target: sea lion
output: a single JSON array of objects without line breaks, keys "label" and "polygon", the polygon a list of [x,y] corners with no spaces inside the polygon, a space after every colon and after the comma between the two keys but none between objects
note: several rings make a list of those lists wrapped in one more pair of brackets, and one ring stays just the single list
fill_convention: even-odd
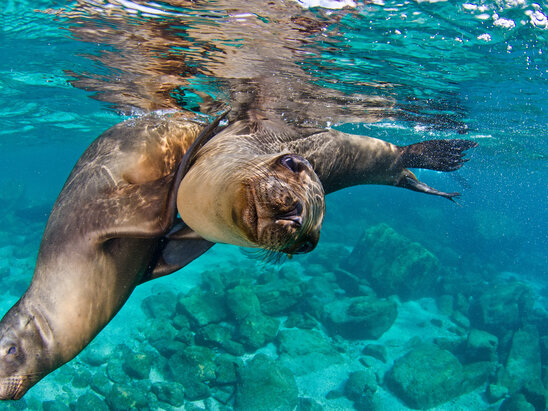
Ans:
[{"label": "sea lion", "polygon": [[159,253],[164,243],[183,241],[189,230],[178,226],[170,233],[175,224],[176,208],[176,190],[192,154],[212,133],[226,111],[206,128],[178,114],[163,117],[151,116],[124,122],[109,129],[93,142],[78,161],[66,182],[51,212],[42,240],[31,285],[19,301],[9,310],[0,323],[0,399],[18,399],[41,378],[76,356],[116,314],[137,284],[177,269],[207,250],[212,244],[202,239],[192,239],[179,260],[167,264]]},{"label": "sea lion", "polygon": [[[219,132],[214,131],[225,112],[206,128],[175,114],[162,118],[153,116],[127,121],[108,130],[89,147],[74,167],[51,212],[41,244],[32,283],[21,299],[9,310],[0,323],[0,399],[19,399],[34,384],[47,374],[75,357],[115,315],[138,284],[175,271],[207,250],[217,241],[289,254],[309,252],[317,245],[324,212],[324,195],[351,185],[373,183],[399,186],[452,199],[459,194],[440,192],[418,181],[406,167],[417,167],[448,171],[456,170],[464,163],[463,152],[476,144],[466,140],[429,141],[402,148],[380,140],[328,130],[291,127],[282,122],[251,111],[246,119],[234,122]],[[176,219],[177,208],[185,224]]]},{"label": "sea lion", "polygon": [[[423,168],[441,171],[454,171],[462,166],[464,151],[478,144],[468,140],[432,140],[401,147],[378,139],[348,134],[333,130],[291,127],[282,121],[249,111],[248,118],[233,123],[218,134],[199,151],[191,168],[181,183],[178,192],[178,208],[182,219],[196,233],[207,240],[245,246],[265,248],[271,251],[292,254],[312,251],[317,244],[324,212],[324,195],[350,186],[362,184],[378,184],[391,185],[452,199],[460,194],[439,191],[419,181],[408,168]],[[266,176],[257,182],[256,174],[270,169]],[[232,194],[218,197],[217,193],[224,191]],[[284,179],[277,174],[284,169]],[[287,169],[292,171],[288,178]]]}]

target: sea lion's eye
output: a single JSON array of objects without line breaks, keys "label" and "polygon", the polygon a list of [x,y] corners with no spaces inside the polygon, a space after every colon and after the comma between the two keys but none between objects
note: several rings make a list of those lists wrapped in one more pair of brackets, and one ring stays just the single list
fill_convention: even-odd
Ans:
[{"label": "sea lion's eye", "polygon": [[303,163],[301,159],[293,155],[285,155],[280,158],[280,163],[287,168],[295,173],[296,173],[300,172],[303,168]]},{"label": "sea lion's eye", "polygon": [[17,352],[17,350],[16,346],[12,346],[8,349],[7,354],[8,355],[15,355]]}]

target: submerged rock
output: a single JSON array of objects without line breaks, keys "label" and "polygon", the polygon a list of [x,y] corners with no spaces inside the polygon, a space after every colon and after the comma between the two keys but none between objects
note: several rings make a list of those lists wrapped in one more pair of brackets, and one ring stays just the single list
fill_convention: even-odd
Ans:
[{"label": "submerged rock", "polygon": [[[42,402],[42,411],[71,411],[71,407],[70,407],[62,402],[55,400],[46,401]],[[33,404],[28,405],[23,401],[20,400],[16,402],[10,403],[3,405],[3,409],[7,411],[16,410],[18,411],[23,410],[31,409]],[[84,411],[81,407],[78,411]],[[76,410],[77,408],[77,404],[74,408]]]},{"label": "submerged rock", "polygon": [[241,321],[250,316],[255,316],[261,313],[260,306],[260,302],[257,296],[250,287],[243,285],[237,285],[237,286],[227,291],[226,298],[226,303],[229,310],[237,321]]},{"label": "submerged rock", "polygon": [[100,398],[96,395],[92,393],[87,392],[79,397],[74,407],[74,411],[86,411],[90,410],[99,411],[108,411],[108,407],[105,403],[103,399]]},{"label": "submerged rock", "polygon": [[396,294],[403,300],[414,299],[434,295],[436,282],[441,270],[441,265],[437,257],[421,245],[397,233],[394,229],[383,223],[367,229],[362,235],[343,268],[359,276],[364,277],[381,297],[385,297]]},{"label": "submerged rock", "polygon": [[507,284],[498,284],[488,289],[485,293],[481,294],[471,307],[471,313],[470,318],[474,327],[479,329],[483,329],[502,338],[506,332],[518,329],[523,323],[531,312],[534,304],[534,299],[531,289],[527,286],[521,283],[516,282]]},{"label": "submerged rock", "polygon": [[94,343],[92,342],[82,353],[80,356],[81,359],[88,364],[94,366],[99,366],[107,363],[112,356],[113,352],[113,348],[111,345]]},{"label": "submerged rock", "polygon": [[172,380],[178,382],[184,386],[185,396],[188,400],[193,401],[204,399],[211,395],[208,384],[214,380],[216,376],[214,359],[215,355],[214,351],[206,347],[196,346],[188,346],[185,350],[176,353],[172,356],[167,364],[167,367],[172,376]]},{"label": "submerged rock", "polygon": [[298,405],[296,411],[322,411],[323,407],[317,402],[310,398],[304,397],[299,399]]},{"label": "submerged rock", "polygon": [[151,318],[164,318],[171,319],[175,314],[176,310],[177,298],[174,293],[169,291],[165,291],[157,294],[148,296],[142,302],[141,306],[146,315]]},{"label": "submerged rock", "polygon": [[297,406],[298,400],[298,389],[294,376],[287,368],[279,366],[275,361],[263,354],[258,354],[243,367],[238,373],[238,381],[235,402],[235,410],[248,411],[292,410]]},{"label": "submerged rock", "polygon": [[237,381],[237,370],[243,367],[243,363],[241,359],[230,355],[222,354],[215,358],[216,373],[215,384],[218,385],[235,384]]},{"label": "submerged rock", "polygon": [[528,402],[523,394],[516,394],[504,400],[499,409],[499,411],[536,411],[534,406]]},{"label": "submerged rock", "polygon": [[111,381],[116,384],[126,383],[129,379],[126,373],[124,372],[122,364],[118,359],[113,359],[108,362],[106,369],[107,375],[110,380]]},{"label": "submerged rock", "polygon": [[392,391],[410,407],[416,409],[427,409],[444,403],[454,398],[474,389],[486,381],[493,368],[491,363],[475,363],[464,368],[457,358],[448,351],[441,349],[434,345],[422,345],[415,348],[397,360],[392,368],[385,376],[385,382]]},{"label": "submerged rock", "polygon": [[280,357],[280,363],[289,368],[294,374],[300,376],[312,372],[322,370],[334,364],[342,363],[344,359],[341,354],[336,351],[332,344],[317,331],[311,330],[291,329],[293,330],[284,330],[280,332],[276,340]]},{"label": "submerged rock", "polygon": [[357,402],[364,402],[364,399],[371,399],[377,390],[378,388],[376,378],[374,372],[362,370],[363,371],[356,371],[351,373],[345,384],[344,391],[346,397],[352,401]]},{"label": "submerged rock", "polygon": [[243,345],[233,340],[233,327],[229,327],[221,324],[210,324],[199,329],[196,334],[196,343],[210,347],[217,347],[221,348],[230,354],[240,356],[246,353],[245,352]]},{"label": "submerged rock", "polygon": [[478,361],[496,361],[497,357],[498,339],[496,336],[482,330],[472,329],[468,335],[468,336],[465,348],[465,354],[467,361],[471,362]]},{"label": "submerged rock", "polygon": [[181,407],[184,403],[184,386],[176,382],[156,382],[158,383],[153,383],[151,389],[158,399],[175,407]]},{"label": "submerged rock", "polygon": [[208,348],[200,346],[189,346],[184,350],[173,355],[168,363],[168,367],[174,377],[176,377],[184,386],[187,379],[195,379],[199,381],[210,381],[215,379],[215,366],[214,364],[215,352]]},{"label": "submerged rock", "polygon": [[105,397],[111,389],[112,385],[110,381],[104,373],[99,371],[94,374],[91,381],[90,386],[92,390]]},{"label": "submerged rock", "polygon": [[504,398],[508,393],[508,389],[507,387],[495,384],[489,384],[486,391],[486,397],[489,403],[494,403]]},{"label": "submerged rock", "polygon": [[255,350],[273,341],[277,334],[280,322],[277,318],[271,317],[261,314],[256,314],[247,317],[238,324],[236,339],[249,349]]},{"label": "submerged rock", "polygon": [[304,291],[304,303],[305,309],[308,313],[317,318],[321,318],[323,311],[325,305],[336,300],[336,294],[335,290],[339,287],[326,278],[322,276],[320,277],[315,277],[306,282],[303,287]]},{"label": "submerged rock", "polygon": [[299,302],[303,295],[300,284],[295,282],[279,279],[263,285],[259,285],[255,287],[255,291],[260,303],[260,308],[263,313],[269,315],[284,313],[291,309]]},{"label": "submerged rock", "polygon": [[146,407],[149,403],[146,395],[142,390],[134,386],[115,384],[106,398],[106,401],[112,411],[124,411]]},{"label": "submerged rock", "polygon": [[208,292],[203,292],[197,289],[193,289],[193,291],[186,295],[180,295],[177,301],[176,309],[178,313],[186,314],[194,327],[201,327],[211,323],[217,323],[227,319],[227,308],[225,304],[225,299],[223,294],[215,294]]},{"label": "submerged rock", "polygon": [[387,362],[387,353],[386,348],[384,345],[378,344],[367,344],[362,351],[362,354],[373,357],[382,362],[385,363]]},{"label": "submerged rock", "polygon": [[152,365],[153,360],[151,356],[144,353],[132,353],[124,358],[123,369],[129,377],[139,379],[144,379],[149,377],[150,372]]},{"label": "submerged rock", "polygon": [[392,326],[397,316],[397,306],[395,302],[390,300],[382,299],[372,296],[348,298],[336,301],[326,305],[324,311],[324,322],[331,334],[336,334],[348,339],[377,339]]},{"label": "submerged rock", "polygon": [[520,390],[528,382],[541,379],[540,345],[538,331],[533,327],[530,327],[516,331],[512,339],[512,343],[501,381],[502,385],[507,386],[511,393]]}]

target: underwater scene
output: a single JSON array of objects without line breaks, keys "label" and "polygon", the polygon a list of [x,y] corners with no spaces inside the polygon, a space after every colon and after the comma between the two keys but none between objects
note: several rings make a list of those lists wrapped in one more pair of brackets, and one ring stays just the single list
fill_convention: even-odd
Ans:
[{"label": "underwater scene", "polygon": [[[0,318],[0,410],[70,410],[546,410],[548,400],[548,3],[530,0],[164,0],[3,0],[0,73]],[[269,182],[254,208],[255,233],[236,210],[242,201],[231,187],[239,177]],[[277,187],[287,174],[294,192],[305,197],[290,206]],[[259,227],[267,211],[277,231]],[[380,158],[388,158],[387,166],[366,168]],[[174,150],[172,135],[183,140]]]}]

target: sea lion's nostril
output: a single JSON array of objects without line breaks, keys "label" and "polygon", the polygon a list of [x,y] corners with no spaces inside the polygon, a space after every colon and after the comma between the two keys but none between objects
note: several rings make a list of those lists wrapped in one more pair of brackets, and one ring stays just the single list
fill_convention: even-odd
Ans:
[{"label": "sea lion's nostril", "polygon": [[294,172],[297,173],[301,172],[305,167],[304,163],[301,158],[297,156],[288,154],[281,157],[280,162],[282,165]]}]

